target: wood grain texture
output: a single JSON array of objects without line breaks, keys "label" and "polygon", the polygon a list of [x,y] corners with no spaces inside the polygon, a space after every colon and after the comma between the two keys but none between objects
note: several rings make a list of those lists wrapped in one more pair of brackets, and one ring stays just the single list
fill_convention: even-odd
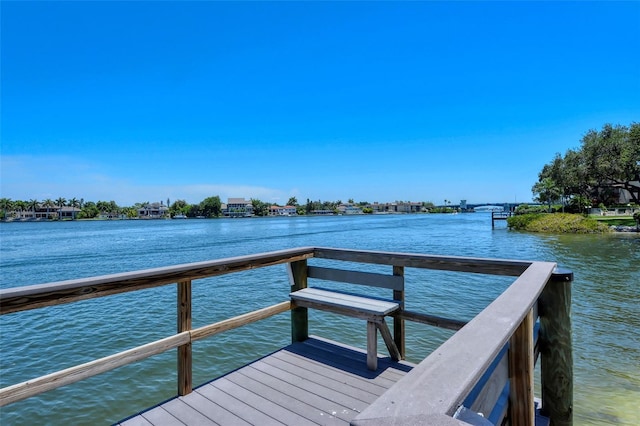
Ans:
[{"label": "wood grain texture", "polygon": [[[306,307],[294,305],[293,309],[291,311],[291,332],[292,342],[301,342],[307,339],[309,335],[308,318],[308,311]],[[307,288],[308,282],[307,272],[308,268],[306,259],[288,263],[287,268],[290,284],[290,291],[293,292]]]},{"label": "wood grain texture", "polygon": [[[191,281],[178,282],[177,299],[177,333],[190,331],[192,326],[192,288]],[[192,391],[192,341],[178,347],[177,356],[177,381],[178,395],[186,395]]]},{"label": "wood grain texture", "polygon": [[313,248],[299,248],[273,252],[208,261],[95,277],[0,290],[0,314],[6,314],[31,309],[62,304],[82,300],[156,287],[188,280],[192,280],[238,272],[306,259],[313,257]]},{"label": "wood grain texture", "polygon": [[509,357],[509,375],[511,384],[510,389],[509,401],[510,405],[510,420],[512,424],[527,426],[534,426],[535,422],[534,389],[534,345],[533,338],[534,314],[532,309],[525,317],[510,340]]},{"label": "wood grain texture", "polygon": [[568,426],[573,424],[573,367],[571,321],[571,281],[552,281],[546,287],[540,298],[539,304],[540,326],[539,344],[541,359],[542,415],[549,417],[551,426]]}]

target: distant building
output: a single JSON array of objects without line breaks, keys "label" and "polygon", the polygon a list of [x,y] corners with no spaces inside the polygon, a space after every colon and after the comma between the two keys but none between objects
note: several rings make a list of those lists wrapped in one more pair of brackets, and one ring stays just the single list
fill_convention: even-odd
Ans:
[{"label": "distant building", "polygon": [[164,202],[153,202],[145,205],[138,209],[138,217],[144,219],[158,219],[167,216],[169,208],[162,203]]},{"label": "distant building", "polygon": [[337,209],[340,213],[348,215],[357,214],[363,214],[363,212],[361,208],[352,204],[340,204],[337,208]]},{"label": "distant building", "polygon": [[229,198],[225,208],[224,205],[222,212],[224,216],[229,217],[250,217],[254,215],[253,205],[250,200],[246,200],[243,198]]},{"label": "distant building", "polygon": [[272,205],[269,209],[269,215],[272,216],[290,216],[297,215],[297,210],[295,206],[282,206]]}]

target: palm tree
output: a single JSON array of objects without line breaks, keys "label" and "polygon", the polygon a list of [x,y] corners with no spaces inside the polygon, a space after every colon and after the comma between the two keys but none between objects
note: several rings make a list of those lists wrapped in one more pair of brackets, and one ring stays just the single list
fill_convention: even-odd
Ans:
[{"label": "palm tree", "polygon": [[66,203],[66,199],[62,197],[61,197],[56,200],[57,205],[59,208],[58,215],[58,219],[61,220],[62,220],[62,208]]},{"label": "palm tree", "polygon": [[75,197],[70,200],[69,199],[68,205],[73,208],[72,213],[72,220],[75,220],[75,209],[80,207],[80,202]]},{"label": "palm tree", "polygon": [[2,209],[2,219],[6,219],[7,215],[7,211],[11,209],[13,206],[13,202],[8,198],[1,198],[0,201],[0,209]]},{"label": "palm tree", "polygon": [[27,208],[27,203],[24,201],[20,200],[16,200],[13,204],[14,204],[14,209],[21,211],[19,216],[22,218],[24,210]]},{"label": "palm tree", "polygon": [[33,199],[31,199],[28,203],[29,208],[32,210],[32,214],[34,219],[36,218],[36,209],[38,208],[39,204],[39,203],[37,200]]},{"label": "palm tree", "polygon": [[43,203],[43,206],[47,208],[47,219],[50,219],[50,208],[55,206],[54,202],[50,199],[46,199]]}]

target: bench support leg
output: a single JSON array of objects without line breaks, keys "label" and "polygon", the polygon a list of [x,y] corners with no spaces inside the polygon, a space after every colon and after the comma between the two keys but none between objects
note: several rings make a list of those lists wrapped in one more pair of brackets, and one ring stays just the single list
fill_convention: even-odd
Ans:
[{"label": "bench support leg", "polygon": [[384,318],[383,317],[380,323],[376,323],[377,328],[379,329],[382,337],[386,345],[388,350],[391,357],[394,361],[398,361],[401,359],[401,355]]},{"label": "bench support leg", "polygon": [[367,321],[367,368],[374,371],[377,370],[377,330],[376,323],[371,321]]}]

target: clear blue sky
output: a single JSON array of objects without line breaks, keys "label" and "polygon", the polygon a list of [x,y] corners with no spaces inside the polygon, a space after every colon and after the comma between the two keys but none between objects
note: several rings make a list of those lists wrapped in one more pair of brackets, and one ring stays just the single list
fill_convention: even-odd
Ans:
[{"label": "clear blue sky", "polygon": [[264,201],[285,203],[288,198],[380,202],[399,200],[443,202],[466,199],[471,203],[531,200],[531,189],[541,168],[557,153],[578,147],[583,134],[606,123],[625,124],[640,120],[640,2],[81,2],[1,2],[1,196],[13,199],[80,198],[131,205],[136,202],[184,199],[194,204],[209,196],[258,198]]}]

